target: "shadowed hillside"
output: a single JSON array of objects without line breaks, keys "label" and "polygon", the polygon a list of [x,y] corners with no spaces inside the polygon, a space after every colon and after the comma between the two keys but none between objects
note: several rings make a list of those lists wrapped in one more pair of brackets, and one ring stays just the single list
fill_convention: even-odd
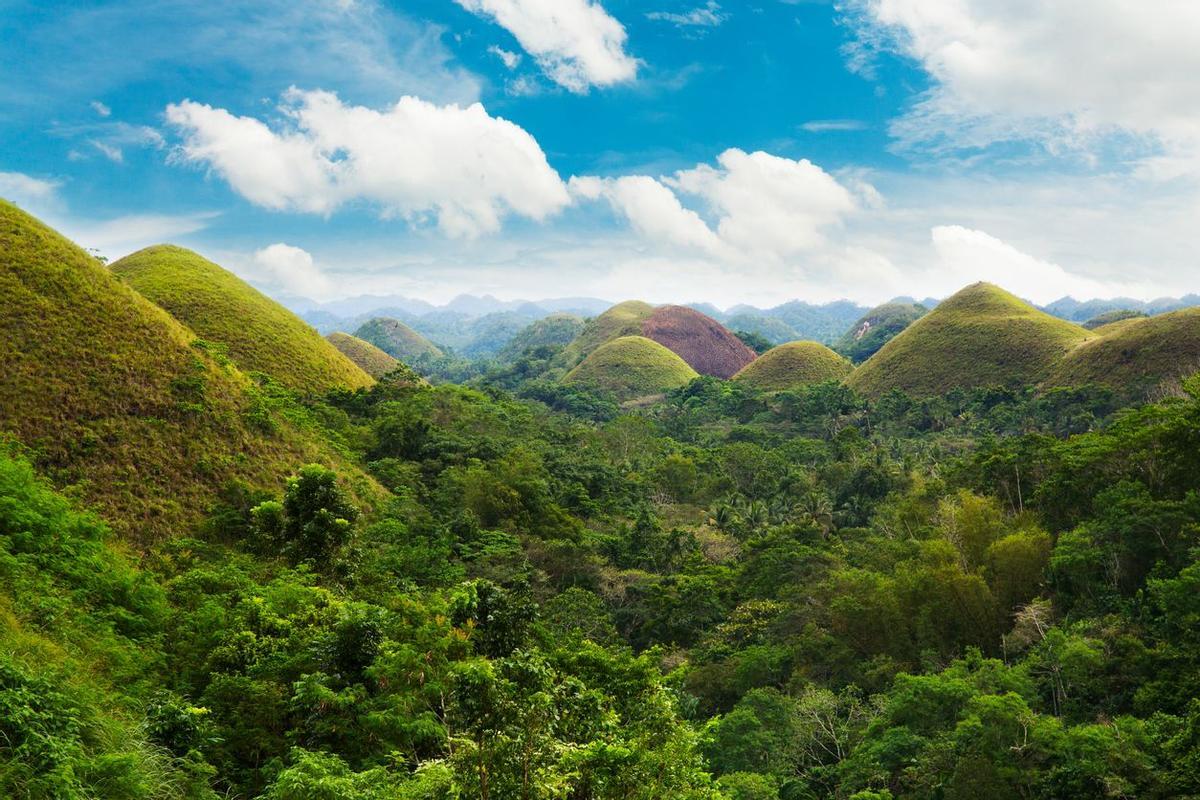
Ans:
[{"label": "shadowed hillside", "polygon": [[628,336],[618,338],[599,347],[565,377],[563,382],[580,384],[610,392],[619,399],[624,400],[656,394],[685,385],[699,375],[683,359],[659,343],[641,336]]},{"label": "shadowed hillside", "polygon": [[828,380],[840,380],[852,372],[853,366],[850,362],[824,345],[814,342],[801,341],[784,344],[771,349],[745,367],[735,375],[734,379],[766,391],[780,391],[794,389]]},{"label": "shadowed hillside", "polygon": [[927,309],[922,305],[914,303],[893,303],[878,306],[862,317],[834,344],[833,349],[845,356],[855,363],[861,363],[876,353],[889,341],[926,313]]},{"label": "shadowed hillside", "polygon": [[1134,393],[1151,389],[1165,381],[1171,381],[1200,371],[1200,308],[1192,308],[1147,318],[1129,318],[1104,325],[1096,330],[1097,337],[1083,343],[1069,353],[1046,381],[1047,385],[1064,386],[1094,383],[1110,386],[1123,392]]},{"label": "shadowed hillside", "polygon": [[404,362],[411,362],[423,356],[440,357],[443,353],[438,347],[403,323],[395,319],[382,317],[369,320],[355,332],[355,336],[377,347],[389,355]]},{"label": "shadowed hillside", "polygon": [[998,287],[980,282],[961,290],[886,344],[881,350],[854,371],[846,383],[867,396],[878,396],[896,387],[916,396],[938,395],[955,388],[969,388],[994,385],[1037,384],[1047,378],[1063,356],[1091,336],[1088,331],[1040,311]]},{"label": "shadowed hillside", "polygon": [[500,359],[511,360],[519,357],[529,349],[548,346],[554,347],[569,345],[580,333],[584,327],[584,321],[578,316],[562,313],[555,313],[538,320],[525,327],[505,345],[499,354]]},{"label": "shadowed hillside", "polygon": [[294,391],[304,394],[319,394],[335,388],[362,388],[373,384],[372,378],[336,349],[305,322],[228,271],[187,249],[161,244],[140,251],[111,264],[112,272],[149,300],[163,308],[203,339],[220,344],[238,367],[247,372],[263,372]]},{"label": "shadowed hillside", "polygon": [[399,367],[402,363],[374,345],[359,338],[343,332],[333,332],[326,336],[327,340],[344,355],[357,365],[361,369],[374,378],[378,378]]},{"label": "shadowed hillside", "polygon": [[663,345],[678,355],[698,373],[728,379],[756,358],[754,351],[714,319],[688,307],[671,305],[659,307],[641,323],[642,335]]}]

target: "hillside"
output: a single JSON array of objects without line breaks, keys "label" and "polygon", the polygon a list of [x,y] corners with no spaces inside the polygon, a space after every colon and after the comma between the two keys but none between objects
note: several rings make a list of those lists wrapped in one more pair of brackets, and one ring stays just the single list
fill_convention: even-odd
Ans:
[{"label": "hillside", "polygon": [[927,309],[920,304],[892,302],[878,306],[859,319],[833,346],[834,350],[850,359],[854,363],[861,363],[876,353],[889,341],[926,313]]},{"label": "hillside", "polygon": [[166,244],[144,249],[111,264],[112,273],[195,332],[202,339],[219,344],[242,371],[265,373],[293,391],[303,394],[322,394],[334,388],[366,388],[373,383],[372,378],[336,349],[304,321],[223,268],[186,249]]},{"label": "hillside", "polygon": [[413,330],[402,322],[393,318],[379,317],[370,320],[361,326],[354,335],[380,349],[390,356],[405,362],[411,362],[421,357],[439,357],[443,355],[442,351],[430,341]]},{"label": "hillside", "polygon": [[756,358],[753,350],[715,320],[696,310],[683,306],[670,305],[657,308],[641,323],[642,335],[666,347],[678,355],[700,374],[728,379]]},{"label": "hillside", "polygon": [[565,346],[571,343],[584,328],[584,321],[579,316],[563,313],[555,313],[533,322],[517,333],[498,354],[500,359],[511,360],[518,358],[528,350],[535,348]]},{"label": "hillside", "polygon": [[829,380],[840,380],[852,372],[853,366],[847,359],[825,346],[815,342],[800,341],[784,344],[771,349],[746,366],[735,375],[734,379],[766,391],[783,391]]},{"label": "hillside", "polygon": [[123,534],[142,540],[185,531],[205,515],[222,488],[232,480],[276,490],[283,476],[307,461],[337,462],[320,445],[308,441],[272,413],[251,382],[232,365],[211,355],[180,322],[120,281],[82,249],[11,204],[0,202],[0,295],[5,301],[0,319],[0,433],[11,434],[28,448],[37,467],[58,486],[92,505]]},{"label": "hillside", "polygon": [[1100,314],[1090,319],[1083,323],[1083,328],[1094,331],[1109,325],[1130,319],[1144,318],[1148,316],[1144,311],[1125,309],[1119,309]]},{"label": "hillside", "polygon": [[1069,353],[1046,380],[1046,384],[1052,386],[1073,386],[1093,383],[1110,386],[1127,395],[1150,389],[1163,382],[1190,375],[1200,370],[1200,308],[1189,308],[1152,317],[1129,318],[1107,324],[1096,331],[1097,336],[1081,344]]},{"label": "hillside", "polygon": [[1043,382],[1064,355],[1091,336],[1086,330],[1040,311],[998,287],[982,282],[966,287],[887,343],[881,350],[856,369],[846,383],[867,396],[877,396],[898,388],[916,396],[936,396],[952,389],[1015,384],[1029,385]]},{"label": "hillside", "polygon": [[333,346],[365,372],[375,378],[379,378],[403,364],[374,345],[359,338],[343,332],[332,332],[325,337]]},{"label": "hillside", "polygon": [[619,337],[640,335],[643,321],[653,313],[654,307],[642,301],[625,301],[610,308],[587,322],[574,340],[564,348],[559,360],[564,367],[570,368],[577,364],[598,347]]},{"label": "hillside", "polygon": [[625,336],[601,345],[565,376],[564,382],[581,384],[611,392],[619,399],[624,400],[656,394],[685,385],[699,375],[684,360],[661,344],[640,336]]}]

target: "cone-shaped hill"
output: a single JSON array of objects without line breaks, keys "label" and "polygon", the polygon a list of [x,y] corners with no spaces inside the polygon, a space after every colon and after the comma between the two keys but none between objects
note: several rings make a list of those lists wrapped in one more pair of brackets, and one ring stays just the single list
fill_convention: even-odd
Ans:
[{"label": "cone-shaped hill", "polygon": [[375,378],[379,378],[402,365],[402,363],[374,345],[359,338],[343,332],[333,332],[325,337],[333,346],[365,372]]},{"label": "cone-shaped hill", "polygon": [[284,476],[308,461],[327,463],[354,474],[319,442],[306,438],[255,398],[254,386],[234,365],[213,357],[179,321],[123,283],[88,253],[13,205],[0,201],[0,354],[0,434],[11,434],[31,450],[37,467],[58,486],[72,486],[71,491],[102,514],[121,534],[143,541],[170,534],[187,534],[231,480],[278,492]]},{"label": "cone-shaped hill", "polygon": [[581,317],[564,313],[555,313],[535,321],[524,328],[513,337],[498,354],[501,359],[512,360],[520,357],[528,350],[540,347],[568,346],[582,332],[585,323]]},{"label": "cone-shaped hill", "polygon": [[643,321],[653,313],[654,307],[642,301],[625,301],[610,308],[588,321],[576,337],[563,351],[560,357],[561,364],[568,368],[573,367],[600,346],[620,337],[641,335]]},{"label": "cone-shaped hill", "polygon": [[223,268],[186,249],[166,244],[141,250],[110,265],[112,272],[142,295],[167,311],[203,339],[220,344],[241,371],[265,373],[285,386],[301,394],[319,394],[338,387],[354,389],[370,386],[374,380],[297,316]]},{"label": "cone-shaped hill", "polygon": [[436,358],[443,355],[442,351],[430,341],[399,320],[387,317],[378,317],[368,321],[355,332],[355,336],[373,345],[392,357],[408,363],[425,356]]},{"label": "cone-shaped hill", "polygon": [[597,348],[564,378],[565,383],[575,383],[611,392],[621,401],[653,395],[686,385],[699,375],[684,360],[661,344],[640,336],[625,336],[606,343]]},{"label": "cone-shaped hill", "polygon": [[1191,308],[1146,318],[1129,318],[1108,324],[1096,330],[1097,337],[1084,342],[1070,352],[1046,380],[1045,386],[1076,386],[1088,384],[1106,385],[1130,394],[1151,389],[1164,382],[1188,376],[1200,371],[1200,308]]},{"label": "cone-shaped hill", "polygon": [[1014,384],[1029,385],[1043,382],[1066,354],[1092,335],[1079,326],[1048,315],[994,285],[978,283],[965,288],[908,327],[852,373],[846,383],[867,396],[878,396],[896,388],[917,396],[935,396],[956,388]]},{"label": "cone-shaped hill", "polygon": [[700,374],[728,379],[756,358],[755,352],[717,321],[698,311],[684,306],[669,305],[656,308],[641,324],[642,335],[663,345],[678,355]]},{"label": "cone-shaped hill", "polygon": [[763,391],[781,391],[794,389],[828,380],[841,380],[852,372],[853,366],[848,360],[822,344],[809,341],[799,341],[776,346],[745,366],[733,378]]},{"label": "cone-shaped hill", "polygon": [[915,303],[903,303],[893,302],[878,306],[859,319],[834,345],[833,349],[845,356],[855,363],[861,363],[876,353],[889,341],[926,313],[927,309],[922,305]]}]

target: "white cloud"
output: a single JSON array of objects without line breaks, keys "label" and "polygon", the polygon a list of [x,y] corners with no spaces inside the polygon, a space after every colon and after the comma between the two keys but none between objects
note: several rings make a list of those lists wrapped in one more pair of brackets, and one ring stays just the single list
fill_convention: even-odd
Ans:
[{"label": "white cloud", "polygon": [[106,118],[111,116],[112,112],[110,107],[103,103],[97,100],[93,100],[90,104],[91,108],[100,116]]},{"label": "white cloud", "polygon": [[666,244],[715,252],[721,248],[720,240],[695,211],[683,207],[678,198],[668,187],[650,176],[627,176],[614,179],[604,179],[592,177],[572,177],[569,189],[579,198],[589,200],[605,199],[639,234],[648,239]]},{"label": "white cloud", "polygon": [[56,203],[58,199],[57,194],[62,181],[41,179],[17,172],[0,172],[0,196],[26,209],[43,209]]},{"label": "white cloud", "polygon": [[327,298],[333,289],[333,281],[318,269],[311,254],[301,248],[282,243],[275,243],[254,252],[253,261],[262,273],[270,287],[288,293],[319,300]]},{"label": "white cloud", "polygon": [[407,96],[385,111],[343,104],[333,92],[289,90],[280,109],[290,124],[276,130],[259,120],[191,101],[168,105],[166,119],[184,135],[178,158],[207,165],[250,201],[265,208],[327,214],[356,198],[378,204],[385,216],[399,216],[416,224],[432,216],[445,235],[467,237],[498,231],[506,213],[543,221],[569,202],[567,189],[532,136],[513,123],[488,115],[481,104],[440,106]]},{"label": "white cloud", "polygon": [[601,4],[592,0],[455,0],[460,6],[476,14],[490,17],[513,35],[552,80],[572,92],[583,93],[593,86],[602,87],[635,80],[639,62],[625,52],[626,32],[620,22],[608,14]]},{"label": "white cloud", "polygon": [[715,27],[719,26],[729,19],[729,14],[722,11],[719,3],[714,0],[709,0],[704,6],[694,8],[685,12],[667,12],[663,11],[647,12],[646,17],[651,20],[669,22],[679,27]]},{"label": "white cloud", "polygon": [[828,120],[812,120],[799,125],[800,129],[810,133],[862,131],[866,128],[866,124],[861,120],[849,119],[830,119]]},{"label": "white cloud", "polygon": [[948,148],[984,147],[999,141],[1032,140],[1049,146],[1052,152],[1089,151],[1116,144],[1137,154],[1153,146],[1174,162],[1195,158],[1200,148],[1200,29],[1200,5],[1192,0],[1091,0],[1087,2],[1044,2],[1001,0],[849,0],[850,17],[867,47],[893,49],[918,61],[934,80],[934,86],[912,112],[892,126],[902,144]]},{"label": "white cloud", "polygon": [[106,142],[98,140],[91,140],[91,144],[105,157],[111,161],[119,164],[124,163],[123,150]]},{"label": "white cloud", "polygon": [[488,47],[488,52],[498,57],[509,70],[513,70],[520,64],[522,57],[520,54],[507,50],[496,45],[493,45]]},{"label": "white cloud", "polygon": [[176,240],[180,237],[203,230],[219,215],[215,212],[198,212],[173,215],[163,214],[130,214],[106,220],[83,219],[71,217],[60,220],[52,218],[47,221],[82,246],[96,250],[112,258],[118,257],[150,245]]}]

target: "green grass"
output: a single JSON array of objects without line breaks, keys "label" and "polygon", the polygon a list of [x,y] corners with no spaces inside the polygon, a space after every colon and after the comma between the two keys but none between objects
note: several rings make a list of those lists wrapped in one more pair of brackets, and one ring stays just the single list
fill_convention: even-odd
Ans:
[{"label": "green grass", "polygon": [[619,303],[587,322],[579,334],[563,351],[559,359],[562,366],[570,368],[578,364],[591,353],[602,345],[623,336],[640,336],[642,332],[642,324],[654,311],[653,306],[641,301],[632,300]]},{"label": "green grass", "polygon": [[374,380],[298,317],[223,268],[186,249],[166,244],[143,249],[112,264],[113,273],[195,332],[201,338],[222,345],[235,364],[244,371],[263,372],[299,394],[322,394],[334,388],[361,388],[370,386]]},{"label": "green grass", "polygon": [[980,283],[968,286],[903,331],[853,372],[846,383],[867,396],[880,396],[895,387],[915,396],[935,396],[953,389],[1012,384],[1033,385],[1046,379],[1065,355],[1091,336],[1087,330],[1042,312],[996,286]]},{"label": "green grass", "polygon": [[189,329],[115,277],[102,264],[62,236],[10,204],[0,201],[0,365],[0,436],[10,435],[27,447],[36,466],[58,486],[100,512],[121,535],[141,542],[187,531],[202,518],[225,484],[234,480],[274,491],[299,464],[315,461],[345,468],[343,461],[318,439],[305,435],[259,402],[260,390],[231,363],[200,344]]},{"label": "green grass", "polygon": [[1109,386],[1128,394],[1151,389],[1159,385],[1200,371],[1200,308],[1191,308],[1147,318],[1131,318],[1110,323],[1096,330],[1097,336],[1081,344],[1068,354],[1045,382],[1047,386],[1074,386],[1094,383]]},{"label": "green grass", "polygon": [[625,336],[601,345],[565,376],[564,382],[576,383],[610,392],[622,401],[652,395],[683,386],[698,376],[697,372],[672,351],[652,340],[639,336]]},{"label": "green grass", "polygon": [[1125,309],[1120,309],[1101,314],[1083,323],[1083,327],[1089,330],[1097,331],[1105,327],[1124,320],[1144,318],[1148,316],[1145,312],[1141,311]]},{"label": "green grass", "polygon": [[927,309],[922,305],[914,303],[887,303],[874,308],[855,323],[832,347],[835,351],[845,356],[855,363],[861,363],[876,353],[889,341],[927,313]]},{"label": "green grass", "polygon": [[382,317],[371,319],[355,332],[355,336],[377,347],[392,357],[408,363],[425,356],[437,358],[443,355],[442,351],[427,339],[403,323],[395,319]]},{"label": "green grass", "polygon": [[851,373],[853,366],[848,360],[822,344],[809,341],[800,341],[783,344],[771,349],[746,366],[735,375],[734,379],[765,391],[784,391],[830,380],[841,380]]},{"label": "green grass", "polygon": [[326,339],[343,354],[368,374],[375,378],[379,378],[400,366],[401,362],[372,344],[352,335],[341,332],[335,332],[327,335]]}]

